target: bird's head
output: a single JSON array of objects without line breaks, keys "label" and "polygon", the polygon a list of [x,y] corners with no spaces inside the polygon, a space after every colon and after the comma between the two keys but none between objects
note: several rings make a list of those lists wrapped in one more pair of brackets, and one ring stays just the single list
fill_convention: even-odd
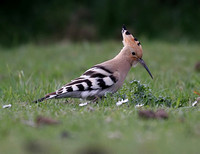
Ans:
[{"label": "bird's head", "polygon": [[132,65],[133,66],[134,66],[139,62],[147,71],[153,80],[153,77],[150,71],[142,58],[143,54],[142,46],[141,45],[139,41],[134,37],[133,36],[126,28],[123,24],[122,31],[123,41],[122,41],[124,45],[124,48],[123,48],[125,52],[124,53],[128,58],[130,61]]}]

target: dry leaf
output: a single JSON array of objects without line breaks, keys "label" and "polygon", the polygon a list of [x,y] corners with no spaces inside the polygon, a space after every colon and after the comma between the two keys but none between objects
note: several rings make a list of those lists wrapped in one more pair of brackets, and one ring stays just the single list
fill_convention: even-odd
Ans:
[{"label": "dry leaf", "polygon": [[49,118],[41,116],[39,116],[36,118],[36,122],[37,126],[44,125],[53,125],[61,123],[60,122],[56,120]]},{"label": "dry leaf", "polygon": [[156,116],[156,118],[161,119],[168,119],[168,115],[166,111],[162,109],[158,109],[160,110],[157,110],[155,114]]},{"label": "dry leaf", "polygon": [[138,113],[140,118],[148,119],[153,118],[155,118],[155,113],[151,110],[140,110]]},{"label": "dry leaf", "polygon": [[162,109],[159,109],[155,112],[151,110],[140,110],[138,113],[138,114],[140,118],[149,119],[168,119],[168,113]]}]

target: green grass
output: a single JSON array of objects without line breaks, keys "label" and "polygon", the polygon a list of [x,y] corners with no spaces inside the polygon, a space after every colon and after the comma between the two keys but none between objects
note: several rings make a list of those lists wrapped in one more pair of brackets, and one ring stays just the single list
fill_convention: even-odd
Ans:
[{"label": "green grass", "polygon": [[[200,135],[200,117],[199,106],[195,107],[190,106],[197,96],[193,91],[200,91],[200,73],[194,70],[194,65],[200,58],[200,45],[185,42],[173,43],[143,40],[143,44],[144,54],[143,58],[146,62],[154,77],[153,81],[144,68],[139,65],[131,70],[122,89],[118,93],[103,100],[97,104],[93,104],[83,107],[79,107],[80,99],[57,100],[51,100],[36,104],[29,103],[32,101],[43,96],[47,93],[53,91],[72,79],[79,76],[87,69],[93,65],[109,59],[116,55],[122,47],[121,43],[111,41],[99,43],[60,43],[48,45],[38,45],[30,44],[10,49],[0,48],[0,145],[0,153],[96,153],[187,153],[199,153],[200,149],[199,145]],[[148,102],[145,106],[140,109],[156,110],[162,108],[169,114],[169,120],[145,120],[138,117],[138,110],[135,106],[134,99],[131,93],[128,89],[132,88],[130,81],[135,80],[139,80],[141,85],[147,85],[150,89],[145,89],[158,99],[160,95],[164,98],[169,98],[171,105],[169,106],[162,102],[156,103],[143,99],[138,103]],[[24,121],[34,122],[38,115],[53,118],[62,122],[58,125],[53,126],[33,127],[27,125]],[[122,95],[133,99],[126,104],[120,106],[116,106],[116,101],[121,99]],[[6,104],[12,104],[11,108],[3,109],[2,106]],[[63,138],[61,134],[68,131],[69,137]]]}]

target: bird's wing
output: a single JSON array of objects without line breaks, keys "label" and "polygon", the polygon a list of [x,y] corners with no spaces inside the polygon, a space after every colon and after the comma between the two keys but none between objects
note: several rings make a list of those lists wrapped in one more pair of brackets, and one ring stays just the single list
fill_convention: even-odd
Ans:
[{"label": "bird's wing", "polygon": [[80,77],[73,80],[72,81],[56,91],[56,94],[57,96],[62,95],[66,93],[73,92],[79,92],[97,90],[103,90],[112,86],[118,81],[117,77],[113,75],[113,72],[100,65],[96,65],[88,70],[82,75]]}]

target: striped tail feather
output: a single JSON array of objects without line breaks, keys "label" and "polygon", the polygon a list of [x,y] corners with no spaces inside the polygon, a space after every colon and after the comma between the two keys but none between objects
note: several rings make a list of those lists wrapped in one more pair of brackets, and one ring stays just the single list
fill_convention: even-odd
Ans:
[{"label": "striped tail feather", "polygon": [[46,96],[32,102],[32,103],[36,103],[41,102],[48,99],[52,99],[56,97],[57,96],[56,92],[53,92],[46,95]]}]

